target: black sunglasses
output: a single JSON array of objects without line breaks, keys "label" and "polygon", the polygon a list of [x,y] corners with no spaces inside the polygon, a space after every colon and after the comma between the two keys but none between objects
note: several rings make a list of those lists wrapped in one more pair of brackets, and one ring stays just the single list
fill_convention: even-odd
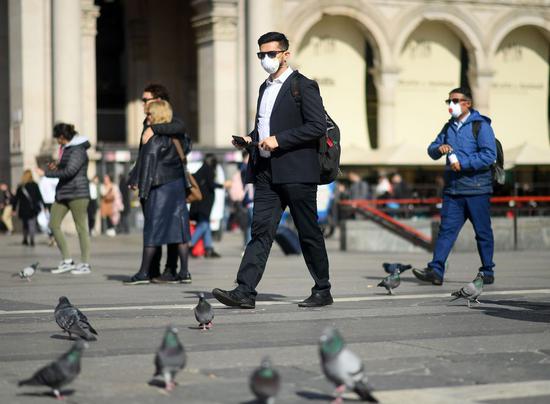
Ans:
[{"label": "black sunglasses", "polygon": [[445,102],[448,106],[452,101],[452,103],[457,104],[463,101],[469,101],[468,99],[462,98],[453,98],[451,99],[446,99]]},{"label": "black sunglasses", "polygon": [[155,98],[143,98],[140,100],[144,103],[148,103],[146,102],[157,99]]},{"label": "black sunglasses", "polygon": [[276,57],[278,53],[282,53],[287,51],[285,50],[279,50],[277,51],[258,52],[257,51],[257,56],[259,59],[263,59],[265,56],[266,55],[270,58],[272,59]]}]

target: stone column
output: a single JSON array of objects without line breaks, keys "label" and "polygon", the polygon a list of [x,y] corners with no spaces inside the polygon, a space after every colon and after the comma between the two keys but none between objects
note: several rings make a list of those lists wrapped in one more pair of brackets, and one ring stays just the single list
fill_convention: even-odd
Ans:
[{"label": "stone column", "polygon": [[51,72],[50,68],[51,64],[50,44],[51,24],[50,3],[42,0],[8,0],[9,58],[9,162],[11,169],[11,181],[13,185],[19,181],[23,169],[36,167],[36,158],[40,153],[44,143],[48,142],[51,138]]},{"label": "stone column", "polygon": [[483,114],[490,114],[490,91],[494,75],[494,71],[488,68],[486,69],[480,69],[469,71],[469,79],[474,100],[474,108],[481,112]]},{"label": "stone column", "polygon": [[[246,48],[247,56],[247,120],[249,127],[249,131],[253,129],[257,105],[258,93],[259,87],[268,75],[262,68],[259,60],[256,55],[258,48],[257,40],[263,34],[270,31],[275,31],[274,17],[275,7],[274,0],[249,1],[247,3],[247,44]],[[297,49],[292,49],[292,42],[291,44],[291,51],[297,51]],[[292,67],[292,58],[289,63]]]},{"label": "stone column", "polygon": [[81,130],[82,121],[81,110],[82,101],[81,86],[81,6],[80,1],[72,0],[52,0],[53,10],[53,77],[54,121],[62,121],[74,124],[77,130]]},{"label": "stone column", "polygon": [[96,38],[97,32],[96,25],[96,21],[99,15],[99,7],[94,5],[94,0],[81,0],[81,27],[81,125],[79,129],[81,133],[89,138],[91,144],[95,146],[97,139],[97,110],[96,71]]},{"label": "stone column", "polygon": [[9,139],[10,117],[10,112],[9,108],[10,102],[9,60],[8,37],[9,32],[8,25],[8,0],[0,0],[0,182],[9,182],[11,177],[10,172],[10,144]]},{"label": "stone column", "polygon": [[197,12],[191,23],[196,31],[198,50],[198,88],[199,110],[199,142],[201,146],[216,147],[230,147],[231,135],[238,132],[238,59],[237,36],[238,0],[193,0],[192,5]]},{"label": "stone column", "polygon": [[377,119],[378,123],[378,148],[382,148],[392,146],[395,141],[395,129],[394,125],[395,115],[395,98],[399,75],[399,69],[394,67],[383,67],[379,69],[373,69],[372,73],[377,91],[378,107]]}]

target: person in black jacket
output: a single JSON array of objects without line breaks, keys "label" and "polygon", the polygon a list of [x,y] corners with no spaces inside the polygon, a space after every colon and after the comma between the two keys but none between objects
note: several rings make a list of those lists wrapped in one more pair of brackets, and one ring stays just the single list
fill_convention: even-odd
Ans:
[{"label": "person in black jacket", "polygon": [[[123,284],[130,285],[148,284],[151,280],[150,273],[151,263],[159,247],[165,244],[176,244],[181,266],[179,274],[174,272],[166,275],[171,275],[170,282],[190,283],[191,277],[188,268],[188,242],[190,238],[189,225],[189,216],[185,199],[186,182],[182,160],[178,153],[175,144],[179,139],[156,135],[143,142],[134,171],[137,178],[137,184],[144,214],[143,247],[142,259],[139,271]],[[172,121],[172,109],[167,101],[162,100],[151,102],[148,108],[148,124],[167,122]]]},{"label": "person in black jacket", "polygon": [[[283,211],[288,205],[299,234],[300,244],[307,267],[315,283],[310,296],[298,305],[302,307],[314,307],[332,304],[333,300],[330,292],[329,265],[323,236],[317,221],[316,194],[320,176],[318,141],[326,132],[325,112],[317,83],[294,71],[288,65],[287,60],[290,56],[288,40],[284,34],[270,31],[258,39],[259,50],[257,54],[262,66],[271,76],[260,86],[257,111],[254,130],[245,139],[247,143],[254,141],[259,143],[259,147],[249,147],[251,154],[250,162],[247,168],[246,182],[253,182],[255,186],[252,231],[252,239],[247,246],[237,275],[238,287],[229,291],[215,288],[212,293],[222,304],[244,308],[255,308],[256,288],[262,277],[273,240]],[[299,86],[302,100],[300,109],[291,92],[291,84],[294,80]]]},{"label": "person in black jacket", "polygon": [[214,202],[215,196],[215,189],[223,186],[215,182],[217,162],[215,155],[211,154],[207,154],[204,159],[203,165],[193,175],[199,186],[202,196],[202,200],[192,203],[190,209],[190,218],[196,221],[196,227],[191,239],[190,244],[191,249],[201,238],[203,238],[205,249],[205,258],[219,258],[220,256],[213,248],[212,235],[210,225],[210,216]]},{"label": "person in black jacket", "polygon": [[[140,141],[139,149],[155,135],[179,139],[182,144],[186,154],[190,151],[191,141],[187,135],[184,122],[179,118],[172,116],[171,122],[149,124],[146,117],[143,122],[142,135]],[[178,246],[175,244],[167,246],[167,257],[163,276],[160,276],[160,269],[162,254],[162,246],[158,247],[152,260],[149,275],[151,280],[156,279],[156,283],[166,283],[164,280],[171,279],[171,274],[177,272],[178,250]],[[146,116],[149,107],[152,102],[164,100],[170,103],[170,97],[166,88],[162,84],[152,83],[145,87],[142,94],[143,111]],[[137,173],[134,169],[129,173],[130,181],[130,187],[133,188],[137,186]],[[190,283],[192,279],[188,279],[182,283]],[[171,280],[167,283],[173,283]]]},{"label": "person in black jacket", "polygon": [[18,187],[13,202],[13,210],[18,212],[18,217],[22,220],[23,226],[23,239],[22,244],[25,245],[35,246],[35,241],[34,240],[36,232],[36,219],[43,207],[44,203],[38,185],[33,179],[32,171],[27,169],[24,172],[22,176],[21,183]]},{"label": "person in black jacket", "polygon": [[[89,183],[87,176],[88,161],[87,149],[91,146],[87,138],[77,134],[73,124],[59,123],[53,127],[53,135],[60,146],[58,161],[50,163],[44,174],[48,177],[59,178],[56,192],[55,201],[51,208],[50,227],[63,259],[57,268],[52,273],[62,273],[71,271],[72,274],[87,274],[92,271],[89,263],[90,253],[90,244],[87,210],[90,198]],[[64,235],[61,229],[61,223],[70,210],[73,217],[78,235],[81,253],[81,261],[76,267],[72,258]]]}]

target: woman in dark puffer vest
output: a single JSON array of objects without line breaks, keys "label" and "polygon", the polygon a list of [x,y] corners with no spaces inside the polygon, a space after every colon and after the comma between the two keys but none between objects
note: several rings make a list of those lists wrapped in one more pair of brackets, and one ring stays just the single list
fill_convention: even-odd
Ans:
[{"label": "woman in dark puffer vest", "polygon": [[[55,202],[52,206],[51,211],[50,226],[63,258],[57,269],[52,270],[52,273],[61,273],[70,271],[74,274],[90,274],[91,268],[89,264],[90,244],[87,216],[87,209],[90,197],[89,190],[89,184],[87,176],[88,162],[87,149],[91,146],[87,138],[77,134],[72,124],[59,123],[54,126],[53,135],[60,146],[58,163],[50,163],[44,174],[48,177],[60,178],[56,190]],[[73,216],[79,239],[81,254],[81,261],[76,267],[72,258],[64,235],[61,229],[61,223],[69,211]]]},{"label": "woman in dark puffer vest", "polygon": [[34,246],[34,239],[36,231],[36,219],[44,204],[38,185],[34,182],[33,178],[32,171],[28,169],[24,171],[21,182],[17,189],[13,204],[14,211],[17,210],[19,218],[22,220],[23,226],[23,239],[22,244],[27,245]]}]

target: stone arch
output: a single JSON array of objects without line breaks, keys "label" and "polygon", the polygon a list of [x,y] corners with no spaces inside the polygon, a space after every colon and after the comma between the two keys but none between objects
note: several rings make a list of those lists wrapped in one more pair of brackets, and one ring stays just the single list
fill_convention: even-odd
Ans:
[{"label": "stone arch", "polygon": [[354,1],[344,0],[335,0],[328,2],[323,2],[316,0],[307,0],[302,2],[292,10],[292,14],[288,18],[285,23],[285,32],[287,32],[290,39],[296,43],[295,49],[299,48],[304,38],[313,26],[322,20],[324,15],[347,17],[357,23],[372,47],[374,55],[374,65],[378,67],[389,64],[391,60],[390,48],[383,28],[384,24],[383,17],[376,9],[372,9],[369,5],[358,0]]},{"label": "stone arch", "polygon": [[398,61],[399,55],[411,34],[425,21],[438,22],[444,23],[462,42],[467,49],[471,65],[471,69],[480,69],[484,67],[486,63],[486,59],[484,49],[482,45],[482,34],[478,26],[473,18],[464,14],[463,10],[452,6],[423,5],[418,7],[411,11],[407,11],[402,14],[399,21],[396,25],[402,27],[401,31],[397,35],[396,41],[393,43],[392,52],[392,58]]},{"label": "stone arch", "polygon": [[532,26],[538,28],[543,35],[550,41],[550,21],[539,14],[531,13],[517,16],[517,11],[514,11],[507,14],[501,18],[495,23],[490,35],[491,41],[488,50],[489,58],[493,58],[504,38],[513,31],[518,28],[526,26]]}]

